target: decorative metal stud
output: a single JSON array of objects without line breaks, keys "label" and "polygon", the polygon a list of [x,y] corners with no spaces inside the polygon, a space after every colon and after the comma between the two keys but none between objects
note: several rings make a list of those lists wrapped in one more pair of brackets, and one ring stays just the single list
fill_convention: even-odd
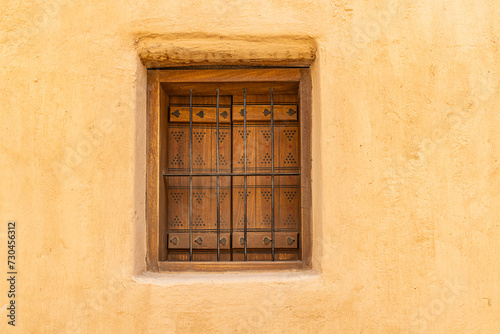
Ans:
[{"label": "decorative metal stud", "polygon": [[180,114],[180,111],[178,110],[174,110],[176,111],[172,112],[172,115],[176,117],[177,118],[179,118]]},{"label": "decorative metal stud", "polygon": [[198,245],[202,245],[203,241],[203,239],[201,236],[194,240],[194,243],[195,241]]},{"label": "decorative metal stud", "polygon": [[203,110],[200,111],[200,112],[195,115],[199,116],[200,118],[204,118],[204,114],[205,115]]},{"label": "decorative metal stud", "polygon": [[240,237],[240,244],[243,245],[244,245],[244,237]]},{"label": "decorative metal stud", "polygon": [[220,244],[225,245],[227,241],[225,237],[224,237],[220,239]]},{"label": "decorative metal stud", "polygon": [[266,117],[271,114],[271,111],[266,108],[263,112],[264,116],[266,116]]},{"label": "decorative metal stud", "polygon": [[287,243],[288,245],[292,245],[295,241],[295,239],[291,237],[287,237]]},{"label": "decorative metal stud", "polygon": [[176,237],[174,237],[170,239],[170,241],[173,245],[177,245],[178,241],[178,238]]},{"label": "decorative metal stud", "polygon": [[226,111],[223,112],[219,115],[222,116],[225,120],[228,116],[228,112]]},{"label": "decorative metal stud", "polygon": [[297,111],[290,108],[287,113],[288,113],[289,116],[291,116],[295,114],[296,112]]},{"label": "decorative metal stud", "polygon": [[271,242],[272,242],[272,239],[271,239],[266,236],[265,238],[264,236],[263,242],[266,246],[267,245]]}]

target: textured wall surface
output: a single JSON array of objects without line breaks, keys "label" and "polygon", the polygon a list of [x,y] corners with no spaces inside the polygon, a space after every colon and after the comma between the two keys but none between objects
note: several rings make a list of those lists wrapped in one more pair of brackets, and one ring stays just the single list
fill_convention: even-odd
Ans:
[{"label": "textured wall surface", "polygon": [[[2,0],[0,14],[0,185],[0,272],[5,278],[7,254],[6,227],[8,220],[17,220],[18,266],[17,327],[7,326],[7,281],[0,279],[0,332],[34,333],[496,333],[500,331],[500,163],[499,62],[500,8],[495,0],[476,2],[459,0],[301,1],[150,1]],[[313,38],[318,52],[313,67],[313,152],[314,272],[301,273],[217,274],[144,274],[145,240],[145,142],[146,70],[138,56],[138,41],[159,36],[167,40],[210,40],[229,37],[252,41],[262,38]]]}]

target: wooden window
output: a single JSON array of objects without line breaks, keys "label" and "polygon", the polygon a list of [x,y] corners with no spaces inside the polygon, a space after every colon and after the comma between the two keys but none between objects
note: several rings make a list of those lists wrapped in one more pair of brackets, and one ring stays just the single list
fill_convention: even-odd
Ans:
[{"label": "wooden window", "polygon": [[272,69],[178,70],[148,70],[148,147],[147,176],[148,270],[221,270],[306,268],[310,266],[311,228],[310,216],[311,206],[310,172],[311,166],[310,129],[311,116],[310,99],[311,89],[309,68]]}]

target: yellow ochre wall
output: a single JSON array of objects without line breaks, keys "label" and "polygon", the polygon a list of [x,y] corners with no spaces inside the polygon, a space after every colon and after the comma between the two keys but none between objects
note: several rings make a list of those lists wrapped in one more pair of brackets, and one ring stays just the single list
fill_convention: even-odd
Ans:
[{"label": "yellow ochre wall", "polygon": [[[499,61],[500,7],[495,0],[475,1],[451,0],[255,1],[152,1],[2,0],[0,10],[0,182],[0,333],[20,333],[500,333],[500,164]],[[312,66],[313,94],[313,271],[301,272],[206,274],[173,274],[145,273],[145,200],[146,70],[137,53],[141,40],[159,37],[175,45],[175,39],[191,40],[205,52],[218,55],[206,40],[238,39],[243,47],[246,41],[312,39],[317,56]],[[7,325],[7,221],[17,221],[17,264],[16,328]]]}]

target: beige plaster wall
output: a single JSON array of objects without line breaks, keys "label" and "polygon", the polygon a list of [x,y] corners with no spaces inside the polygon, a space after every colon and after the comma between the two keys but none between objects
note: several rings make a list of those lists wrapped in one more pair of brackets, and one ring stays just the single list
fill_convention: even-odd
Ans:
[{"label": "beige plaster wall", "polygon": [[[7,282],[0,279],[0,332],[34,333],[496,333],[500,331],[500,188],[499,7],[497,1],[325,1],[150,1],[2,0],[0,14],[0,174],[0,273],[6,274],[6,224],[10,219],[18,221],[18,287],[16,328],[6,325]],[[318,56],[313,66],[313,113],[314,273],[144,275],[145,237],[145,69],[139,59],[136,44],[141,38],[157,37],[200,40],[235,36],[242,40],[280,36],[314,38]]]}]

